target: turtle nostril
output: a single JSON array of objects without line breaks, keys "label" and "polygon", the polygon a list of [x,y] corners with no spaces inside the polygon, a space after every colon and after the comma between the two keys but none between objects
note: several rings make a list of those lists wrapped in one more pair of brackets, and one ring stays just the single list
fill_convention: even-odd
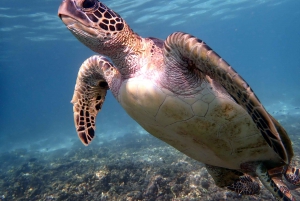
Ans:
[{"label": "turtle nostril", "polygon": [[86,8],[91,8],[95,6],[96,2],[96,0],[84,0],[82,3],[82,7],[88,9]]}]

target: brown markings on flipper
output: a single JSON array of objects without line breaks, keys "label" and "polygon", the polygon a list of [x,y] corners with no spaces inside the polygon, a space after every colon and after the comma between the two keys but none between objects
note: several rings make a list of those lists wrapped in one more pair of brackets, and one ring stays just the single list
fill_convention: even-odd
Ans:
[{"label": "brown markings on flipper", "polygon": [[228,189],[234,191],[239,194],[244,195],[250,195],[259,194],[260,190],[260,187],[258,183],[249,175],[243,175],[245,176],[241,176],[239,179],[229,186],[227,186]]},{"label": "brown markings on flipper", "polygon": [[114,67],[105,57],[99,56],[92,56],[86,60],[81,66],[79,70],[74,92],[72,100],[73,105],[74,119],[76,130],[80,139],[84,145],[88,145],[93,139],[95,135],[95,125],[96,117],[98,113],[101,109],[104,102],[107,91],[109,89],[108,84],[116,72]]},{"label": "brown markings on flipper", "polygon": [[164,44],[164,58],[166,66],[170,62],[174,62],[174,60],[179,63],[187,63],[181,66],[187,66],[195,71],[200,75],[207,75],[222,85],[235,101],[243,107],[248,113],[257,126],[265,140],[282,159],[285,164],[289,164],[291,157],[287,152],[285,147],[282,142],[280,135],[269,115],[245,80],[225,61],[208,46],[203,41],[192,36],[191,35],[179,32],[175,32],[167,38]]},{"label": "brown markings on flipper", "polygon": [[300,169],[296,168],[297,167],[288,166],[287,167],[284,174],[285,177],[288,182],[298,187],[300,187]]},{"label": "brown markings on flipper", "polygon": [[[299,187],[300,185],[300,170],[297,168],[290,165],[286,165],[284,169],[283,167],[280,173],[284,175],[287,181],[292,184]],[[281,137],[282,141],[285,146],[289,156],[290,156],[291,159],[293,155],[293,150],[291,146],[291,142],[286,132],[280,125],[276,119],[274,119],[270,114],[270,118],[271,118]]]},{"label": "brown markings on flipper", "polygon": [[278,200],[287,201],[296,201],[291,192],[284,182],[282,180],[282,174],[284,170],[284,167],[279,167],[272,169],[267,170],[264,166],[263,164],[259,164],[257,167],[256,171],[257,175],[260,179],[266,188],[273,193],[273,194]]},{"label": "brown markings on flipper", "polygon": [[233,170],[225,168],[208,165],[206,163],[206,166],[208,173],[212,176],[214,180],[216,185],[222,188],[226,187],[230,190],[242,195],[251,195],[258,194],[260,190],[260,187],[258,183],[249,175],[243,174],[243,173],[236,170]]},{"label": "brown markings on flipper", "polygon": [[295,201],[295,200],[291,193],[289,189],[283,181],[282,178],[282,174],[284,170],[284,168],[282,167],[278,167],[267,171],[268,176],[269,174],[270,180],[270,184],[271,186],[280,198],[285,201],[285,200],[287,201],[292,200],[290,201]]}]

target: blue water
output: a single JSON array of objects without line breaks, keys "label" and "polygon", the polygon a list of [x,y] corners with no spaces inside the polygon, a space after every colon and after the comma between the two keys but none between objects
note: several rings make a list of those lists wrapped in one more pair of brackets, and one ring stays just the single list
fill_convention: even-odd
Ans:
[{"label": "blue water", "polygon": [[[289,110],[300,106],[300,56],[300,22],[300,1],[296,0],[252,0],[220,1],[216,0],[208,1],[171,1],[112,1],[103,2],[124,17],[133,30],[144,37],[151,36],[164,39],[171,33],[175,31],[187,32],[202,39],[235,68],[250,84],[262,102],[267,107],[274,105],[273,110],[281,109],[276,106],[276,102],[288,104]],[[0,91],[1,95],[0,104],[0,151],[36,144],[45,145],[48,149],[58,144],[67,144],[72,140],[77,140],[73,122],[71,100],[78,69],[81,63],[93,53],[74,38],[65,27],[57,16],[57,11],[60,1],[53,0],[41,1],[33,0],[29,2],[15,0],[0,0]],[[97,135],[117,136],[132,129],[138,129],[137,125],[128,117],[109,92],[103,109],[97,120]]]},{"label": "blue water", "polygon": [[[266,107],[277,102],[288,103],[291,108],[300,106],[300,56],[300,22],[300,13],[299,9],[300,1],[294,0],[279,1],[275,0],[239,1],[171,1],[135,1],[106,1],[105,3],[124,17],[133,30],[145,37],[150,36],[164,39],[171,33],[175,31],[187,32],[202,39],[235,68],[248,82]],[[34,0],[29,3],[16,0],[0,0],[0,86],[1,94],[0,105],[1,109],[0,134],[0,147],[1,151],[43,142],[48,146],[67,143],[72,139],[76,140],[76,134],[73,125],[73,121],[71,100],[78,69],[81,63],[93,53],[74,38],[65,27],[57,16],[57,11],[60,1],[40,1]],[[102,135],[108,135],[121,134],[138,126],[126,115],[109,93],[103,109],[98,118],[97,132],[104,131]]]},{"label": "blue water", "polygon": [[[248,82],[269,112],[285,125],[290,126],[295,144],[299,144],[298,140],[300,116],[300,18],[300,0],[294,0],[183,0],[163,0],[159,1],[151,0],[146,1],[136,0],[107,0],[103,2],[123,17],[135,32],[144,37],[150,36],[164,39],[175,30],[189,33],[203,40],[229,63]],[[83,61],[94,53],[74,38],[57,16],[57,10],[61,0],[33,0],[29,1],[11,0],[0,0],[0,153],[22,148],[32,151],[48,152],[62,148],[69,147],[74,143],[81,147],[74,126],[71,100],[79,67]],[[123,110],[109,92],[102,110],[97,119],[96,141],[117,139],[131,132],[146,134]]]}]

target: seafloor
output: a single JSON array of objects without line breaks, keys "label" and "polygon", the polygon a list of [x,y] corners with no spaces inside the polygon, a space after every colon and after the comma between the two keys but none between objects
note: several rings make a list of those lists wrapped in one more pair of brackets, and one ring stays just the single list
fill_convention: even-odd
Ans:
[{"label": "seafloor", "polygon": [[[241,196],[233,192],[216,187],[211,177],[202,164],[189,158],[150,135],[143,135],[132,132],[116,139],[99,144],[95,143],[88,147],[84,147],[78,140],[72,147],[49,152],[44,152],[25,149],[20,149],[0,154],[0,200],[15,201],[40,200],[93,201],[116,200],[143,200],[147,201],[166,200],[212,200],[216,201],[235,200],[275,200],[269,191],[262,187],[259,195],[249,196]],[[293,164],[300,166],[300,138],[300,122],[295,119],[286,116],[280,120],[289,133],[293,143],[295,154]],[[300,200],[300,190],[293,189],[296,200]]]}]

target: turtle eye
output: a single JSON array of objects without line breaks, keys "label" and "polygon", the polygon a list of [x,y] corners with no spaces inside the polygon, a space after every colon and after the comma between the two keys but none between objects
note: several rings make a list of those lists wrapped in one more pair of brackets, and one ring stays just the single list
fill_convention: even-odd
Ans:
[{"label": "turtle eye", "polygon": [[82,8],[86,9],[93,8],[95,5],[97,1],[95,0],[84,0],[82,3]]}]

